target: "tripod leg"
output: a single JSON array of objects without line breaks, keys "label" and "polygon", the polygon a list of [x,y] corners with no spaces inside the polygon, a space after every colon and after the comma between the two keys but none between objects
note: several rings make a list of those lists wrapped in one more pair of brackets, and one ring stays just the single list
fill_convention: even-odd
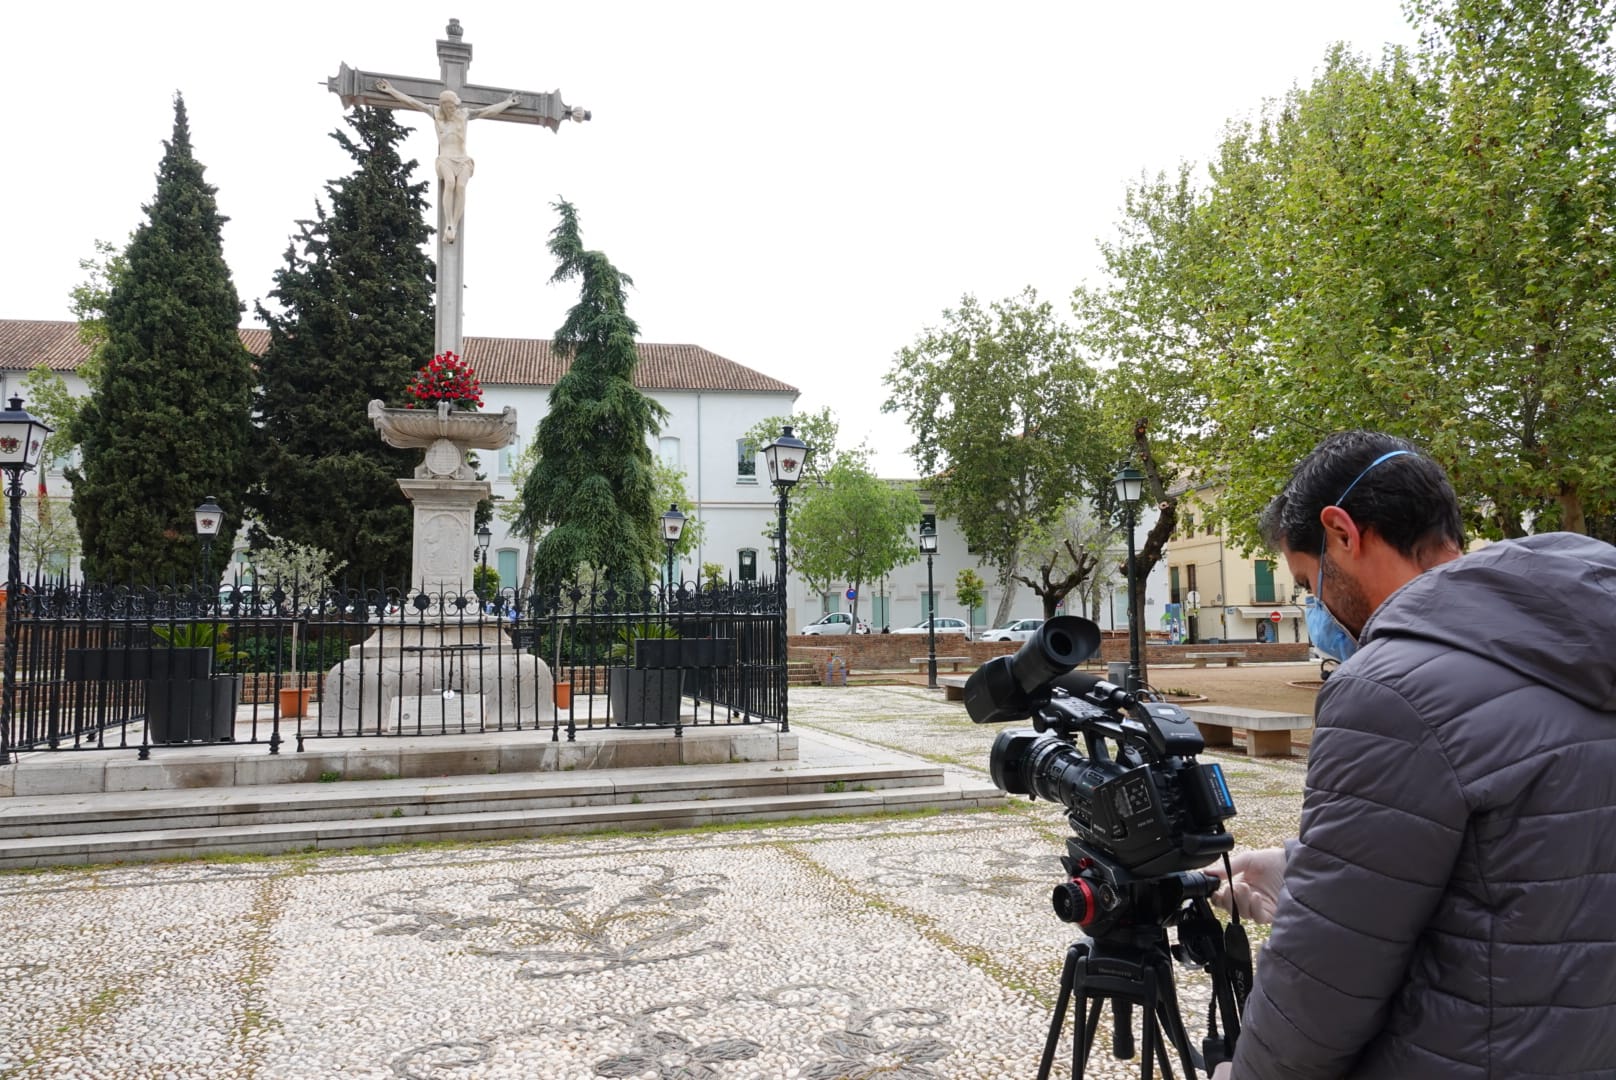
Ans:
[{"label": "tripod leg", "polygon": [[1176,1049],[1187,1078],[1194,1080],[1195,1073],[1189,1036],[1184,1024],[1170,968],[1163,968],[1164,974],[1161,982],[1162,990],[1158,1005],[1161,1015],[1163,1030]]},{"label": "tripod leg", "polygon": [[[1061,1033],[1067,1008],[1073,991],[1077,966],[1080,960],[1087,955],[1088,947],[1079,941],[1070,946],[1065,956],[1059,983],[1057,999],[1051,1020],[1036,1080],[1048,1080]],[[1082,1007],[1080,1003],[1074,1015],[1077,1021],[1081,1022]]]}]

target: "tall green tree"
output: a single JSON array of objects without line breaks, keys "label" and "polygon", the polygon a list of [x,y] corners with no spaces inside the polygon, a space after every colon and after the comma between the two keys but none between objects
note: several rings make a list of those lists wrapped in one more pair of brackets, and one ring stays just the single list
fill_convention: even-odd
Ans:
[{"label": "tall green tree", "polygon": [[915,546],[909,533],[920,522],[921,506],[918,496],[909,486],[891,484],[876,477],[862,460],[845,458],[831,467],[822,481],[800,482],[790,505],[787,528],[790,566],[807,580],[811,588],[821,591],[844,582],[856,590],[852,611],[856,618],[864,586],[915,558]]},{"label": "tall green tree", "polygon": [[1175,458],[1223,487],[1218,512],[1239,542],[1256,547],[1254,517],[1294,461],[1328,431],[1357,426],[1381,428],[1423,442],[1449,470],[1476,532],[1496,536],[1554,527],[1582,530],[1616,512],[1616,183],[1616,98],[1610,34],[1616,7],[1610,0],[1420,0],[1409,7],[1423,33],[1417,51],[1391,50],[1374,61],[1333,49],[1317,79],[1228,133],[1203,188],[1175,206],[1168,228],[1132,205],[1108,264],[1112,279],[1079,321],[1121,351],[1144,342],[1191,396],[1190,437]]},{"label": "tall green tree", "polygon": [[103,580],[189,579],[200,566],[200,547],[194,531],[194,508],[212,494],[228,512],[215,543],[228,552],[241,516],[241,496],[249,476],[248,443],[253,377],[251,359],[236,333],[241,306],[222,255],[220,229],[224,220],[193,151],[183,100],[176,94],[173,132],[159,167],[157,192],[127,250],[127,265],[108,296],[105,318],[106,338],[98,384],[78,416],[83,465],[69,474],[74,487],[73,510],[82,538],[86,576]]},{"label": "tall green tree", "polygon": [[406,133],[387,110],[356,109],[332,136],[354,161],[354,172],[326,184],[329,211],[317,202],[314,220],[301,221],[270,294],[277,307],[255,306],[270,331],[270,344],[259,365],[255,457],[259,472],[247,498],[255,523],[255,548],[271,534],[295,545],[321,549],[362,575],[400,582],[410,570],[412,517],[396,479],[412,474],[414,452],[389,448],[379,439],[366,413],[370,399],[399,404],[412,373],[431,359],[433,344],[433,265],[423,250],[430,231],[424,214],[427,183],[413,180],[416,161],[401,159],[397,147]]},{"label": "tall green tree", "polygon": [[548,245],[558,264],[551,281],[579,280],[580,298],[555,336],[555,349],[572,363],[549,395],[549,409],[535,433],[537,459],[523,485],[516,527],[526,535],[541,536],[533,555],[532,580],[541,587],[570,580],[583,569],[597,570],[628,586],[653,578],[661,542],[655,470],[647,438],[658,433],[667,411],[633,385],[638,327],[626,313],[625,290],[632,280],[615,268],[603,252],[584,249],[575,207],[564,201],[554,204],[561,218]]},{"label": "tall green tree", "polygon": [[967,294],[957,308],[944,311],[942,325],[924,330],[914,344],[899,351],[885,381],[890,393],[883,411],[903,413],[916,439],[909,450],[926,474],[939,512],[957,520],[969,543],[995,571],[1003,591],[994,625],[1008,617],[1028,530],[1057,516],[1073,492],[1092,490],[1117,456],[1116,447],[1107,448],[1096,423],[1096,373],[1082,358],[1070,330],[1030,288],[1015,297],[984,306]]}]

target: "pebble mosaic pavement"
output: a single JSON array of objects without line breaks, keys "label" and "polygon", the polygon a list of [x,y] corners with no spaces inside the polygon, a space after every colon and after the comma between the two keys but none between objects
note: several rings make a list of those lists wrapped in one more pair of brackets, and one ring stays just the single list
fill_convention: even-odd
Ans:
[{"label": "pebble mosaic pavement", "polygon": [[[1048,804],[1017,802],[1007,810],[833,821],[678,834],[562,838],[377,852],[0,874],[0,1075],[7,1078],[535,1078],[910,1080],[1029,1077],[1035,1072],[1064,951],[1074,936],[1048,907],[1067,827]],[[912,686],[793,690],[793,723],[907,751],[981,774],[997,729],[971,726],[958,706]],[[1276,842],[1295,829],[1304,765],[1219,753],[1240,807],[1235,831],[1244,846]],[[1180,995],[1193,1040],[1204,1025],[1206,978],[1180,966]],[[1139,1065],[1098,1054],[1089,1076],[1138,1077]]]}]

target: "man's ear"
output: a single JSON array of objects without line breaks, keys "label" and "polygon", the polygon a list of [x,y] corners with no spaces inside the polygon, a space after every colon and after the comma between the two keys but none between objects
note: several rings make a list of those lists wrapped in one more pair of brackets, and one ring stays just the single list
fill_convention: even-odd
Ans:
[{"label": "man's ear", "polygon": [[1355,558],[1362,553],[1363,533],[1348,513],[1341,507],[1332,505],[1321,509],[1320,520],[1324,530],[1325,544],[1327,550],[1345,548],[1347,554]]}]

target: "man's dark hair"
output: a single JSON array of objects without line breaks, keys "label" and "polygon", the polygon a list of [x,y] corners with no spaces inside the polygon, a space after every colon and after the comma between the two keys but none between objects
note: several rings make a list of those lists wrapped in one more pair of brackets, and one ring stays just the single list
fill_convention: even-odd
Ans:
[{"label": "man's dark hair", "polygon": [[[1324,542],[1320,511],[1347,496],[1340,504],[1360,528],[1369,528],[1402,555],[1418,560],[1432,548],[1450,544],[1463,549],[1463,529],[1456,495],[1442,467],[1407,440],[1382,433],[1354,430],[1328,436],[1297,464],[1284,488],[1262,513],[1258,524],[1263,541],[1275,550],[1318,551]],[[1363,473],[1378,457],[1398,449],[1412,452],[1389,458]]]}]

